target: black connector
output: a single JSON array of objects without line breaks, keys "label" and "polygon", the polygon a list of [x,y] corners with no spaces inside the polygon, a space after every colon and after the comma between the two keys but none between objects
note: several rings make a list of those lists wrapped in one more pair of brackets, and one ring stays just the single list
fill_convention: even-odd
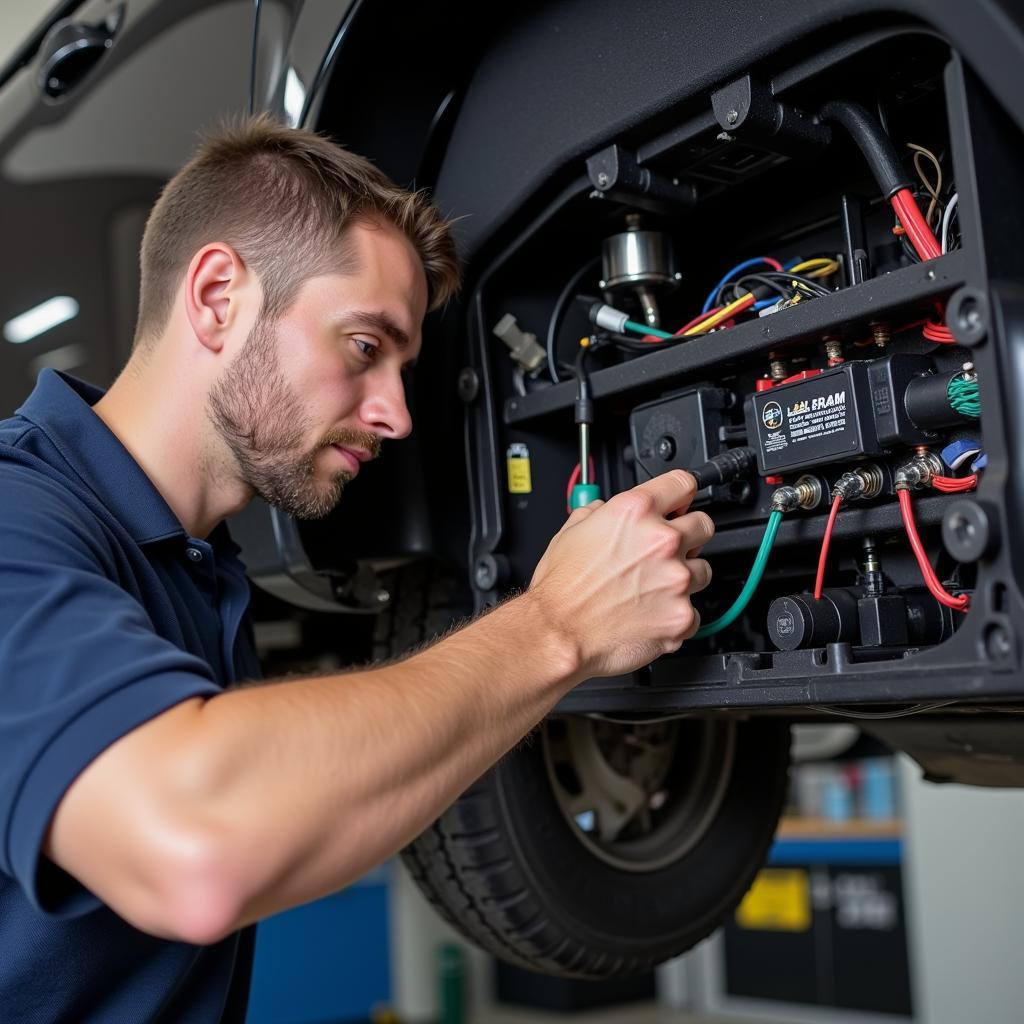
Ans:
[{"label": "black connector", "polygon": [[727,450],[712,458],[698,468],[690,471],[697,481],[698,491],[706,487],[724,484],[742,477],[752,476],[756,465],[756,455],[753,449],[748,447],[740,447]]}]

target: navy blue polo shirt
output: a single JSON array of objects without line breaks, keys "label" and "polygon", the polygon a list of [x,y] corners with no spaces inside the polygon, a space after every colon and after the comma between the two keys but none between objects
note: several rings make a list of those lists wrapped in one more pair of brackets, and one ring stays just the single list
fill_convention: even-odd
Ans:
[{"label": "navy blue polo shirt", "polygon": [[70,377],[46,369],[29,399],[11,419],[0,421],[0,1021],[188,1022],[195,1024],[243,1020],[252,956],[252,928],[206,948],[158,939],[134,929],[40,853],[48,825],[64,792],[90,762],[117,739],[186,698],[216,695],[230,682],[260,674],[247,611],[249,592],[243,566],[223,524],[206,540],[189,537],[140,466],[91,408],[103,392]]}]

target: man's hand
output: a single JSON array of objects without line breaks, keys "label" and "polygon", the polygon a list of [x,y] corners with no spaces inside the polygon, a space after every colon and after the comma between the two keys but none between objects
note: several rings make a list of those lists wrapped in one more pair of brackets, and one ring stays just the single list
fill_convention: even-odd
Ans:
[{"label": "man's hand", "polygon": [[683,471],[671,471],[610,498],[575,510],[553,540],[536,568],[528,594],[542,606],[545,619],[576,643],[583,677],[624,674],[676,649],[699,628],[699,616],[691,603],[691,595],[704,589],[712,579],[710,565],[697,554],[714,533],[714,522],[703,512],[685,513],[695,493],[695,478]]}]

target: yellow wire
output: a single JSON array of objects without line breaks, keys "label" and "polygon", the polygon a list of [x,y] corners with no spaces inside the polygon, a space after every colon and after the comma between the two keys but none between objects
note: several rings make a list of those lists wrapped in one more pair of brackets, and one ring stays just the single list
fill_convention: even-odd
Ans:
[{"label": "yellow wire", "polygon": [[[707,332],[730,318],[738,307],[742,305],[749,296],[749,291],[724,307],[717,313],[691,328],[684,333],[683,337],[696,336]],[[807,276],[816,278],[829,276],[839,270],[839,264],[837,260],[822,257],[807,260],[790,269],[788,273],[798,273],[802,271],[814,269]],[[793,284],[798,286],[797,282]]]},{"label": "yellow wire", "polygon": [[746,301],[750,293],[748,292],[724,307],[717,313],[686,331],[683,336],[686,337],[698,335],[707,332],[722,322],[729,319],[736,309]]},{"label": "yellow wire", "polygon": [[815,268],[814,272],[805,275],[812,278],[828,277],[839,269],[839,264],[837,260],[822,257],[806,260],[791,268],[786,272],[791,273],[798,273]]}]

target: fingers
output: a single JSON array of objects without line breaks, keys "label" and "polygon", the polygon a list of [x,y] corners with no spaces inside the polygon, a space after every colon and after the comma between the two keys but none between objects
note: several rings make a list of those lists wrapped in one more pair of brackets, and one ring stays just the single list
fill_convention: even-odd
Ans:
[{"label": "fingers", "polygon": [[669,525],[680,534],[680,549],[686,553],[685,558],[694,558],[699,554],[703,546],[713,538],[715,531],[715,524],[708,514],[699,510],[681,516],[669,521]]},{"label": "fingers", "polygon": [[681,564],[690,572],[690,584],[686,592],[691,595],[706,589],[712,580],[712,570],[710,565],[704,558],[685,558]]},{"label": "fingers", "polygon": [[682,470],[673,470],[657,476],[638,485],[625,494],[642,495],[651,502],[650,511],[657,515],[664,517],[674,512],[685,512],[696,493],[696,481],[690,473]]}]

